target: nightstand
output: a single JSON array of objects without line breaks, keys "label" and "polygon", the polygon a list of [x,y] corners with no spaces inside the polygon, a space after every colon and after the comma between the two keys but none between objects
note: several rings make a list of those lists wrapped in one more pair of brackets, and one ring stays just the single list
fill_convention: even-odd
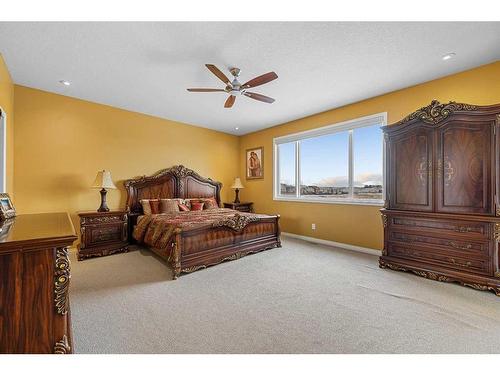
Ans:
[{"label": "nightstand", "polygon": [[245,202],[237,203],[232,202],[228,203],[224,203],[224,208],[228,208],[236,210],[243,212],[253,212],[253,202]]},{"label": "nightstand", "polygon": [[80,221],[81,242],[78,248],[78,260],[82,260],[88,258],[93,257],[110,255],[116,253],[128,251],[127,230],[127,215],[126,211],[111,211],[107,212],[83,212],[79,213]]}]

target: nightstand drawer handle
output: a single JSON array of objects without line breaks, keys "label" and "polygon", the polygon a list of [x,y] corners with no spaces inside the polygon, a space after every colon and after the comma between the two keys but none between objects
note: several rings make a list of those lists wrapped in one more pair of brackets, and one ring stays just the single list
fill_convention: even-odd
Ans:
[{"label": "nightstand drawer handle", "polygon": [[121,231],[120,231],[115,228],[110,228],[108,229],[103,229],[97,230],[96,237],[96,239],[102,241],[114,239],[115,237],[117,238],[121,235]]}]

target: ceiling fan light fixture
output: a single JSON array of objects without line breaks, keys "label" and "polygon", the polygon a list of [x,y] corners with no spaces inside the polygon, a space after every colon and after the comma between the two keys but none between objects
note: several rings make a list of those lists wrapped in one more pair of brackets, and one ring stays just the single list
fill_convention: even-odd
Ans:
[{"label": "ceiling fan light fixture", "polygon": [[228,79],[226,75],[219,70],[214,64],[205,64],[206,67],[218,78],[226,85],[224,89],[194,88],[188,88],[187,91],[192,92],[224,92],[230,95],[229,96],[224,104],[224,108],[232,108],[235,102],[236,97],[244,95],[245,96],[255,100],[267,103],[273,103],[275,100],[264,95],[252,92],[247,92],[248,89],[268,83],[278,78],[277,74],[274,72],[269,72],[257,77],[256,77],[242,85],[237,78],[240,73],[240,69],[235,67],[228,69],[234,78],[232,82]]}]

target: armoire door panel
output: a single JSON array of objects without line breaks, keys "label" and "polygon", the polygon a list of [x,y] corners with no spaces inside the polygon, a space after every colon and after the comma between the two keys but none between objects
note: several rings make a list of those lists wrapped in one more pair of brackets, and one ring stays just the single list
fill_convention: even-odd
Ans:
[{"label": "armoire door panel", "polygon": [[432,190],[432,131],[425,128],[419,128],[409,132],[399,137],[392,139],[389,147],[390,157],[390,189],[389,202],[390,208],[405,210],[432,211],[433,207]]},{"label": "armoire door panel", "polygon": [[472,123],[462,122],[451,122],[437,130],[437,162],[436,181],[437,185],[436,208],[438,212],[480,214],[494,215],[494,195],[492,182],[494,174],[493,163],[493,123],[477,122]]}]

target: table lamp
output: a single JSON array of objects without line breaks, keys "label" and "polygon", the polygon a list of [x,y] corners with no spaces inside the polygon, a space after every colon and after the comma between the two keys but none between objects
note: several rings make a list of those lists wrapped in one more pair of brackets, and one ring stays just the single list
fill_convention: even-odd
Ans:
[{"label": "table lamp", "polygon": [[93,188],[100,189],[101,199],[101,204],[97,211],[100,212],[108,212],[109,210],[107,205],[106,200],[107,189],[117,189],[113,182],[111,178],[111,172],[104,170],[98,172],[95,181],[91,187]]},{"label": "table lamp", "polygon": [[239,177],[236,177],[231,187],[233,189],[235,189],[235,198],[234,203],[240,203],[239,196],[239,189],[243,189],[244,187],[241,182]]}]

